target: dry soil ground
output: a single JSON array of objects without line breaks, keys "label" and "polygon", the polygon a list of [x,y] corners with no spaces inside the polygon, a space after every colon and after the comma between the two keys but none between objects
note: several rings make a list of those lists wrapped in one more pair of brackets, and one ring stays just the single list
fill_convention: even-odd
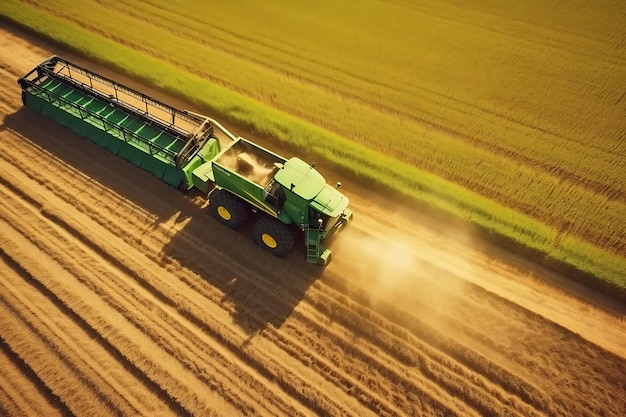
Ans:
[{"label": "dry soil ground", "polygon": [[[1,415],[226,415],[310,415],[543,416],[626,416],[626,330],[623,307],[579,287],[557,274],[473,237],[471,233],[369,194],[365,184],[345,183],[355,214],[355,222],[332,242],[333,262],[325,269],[307,265],[301,250],[279,260],[257,249],[245,232],[228,230],[205,214],[202,195],[185,194],[22,106],[16,79],[53,53],[74,57],[8,27],[0,26],[0,403]],[[111,74],[94,64],[78,60],[96,71]],[[124,83],[133,83],[116,74],[112,76]],[[332,182],[334,173],[322,170]]]}]

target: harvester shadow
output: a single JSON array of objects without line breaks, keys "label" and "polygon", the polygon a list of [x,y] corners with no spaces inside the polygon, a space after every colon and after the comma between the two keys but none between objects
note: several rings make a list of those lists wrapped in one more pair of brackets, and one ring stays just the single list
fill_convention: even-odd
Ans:
[{"label": "harvester shadow", "polygon": [[[173,264],[192,272],[213,288],[222,296],[212,300],[222,305],[232,316],[234,320],[251,338],[269,325],[279,328],[303,298],[306,291],[324,270],[320,267],[306,264],[304,246],[297,243],[293,252],[284,258],[277,258],[263,251],[251,239],[252,219],[239,230],[231,230],[210,217],[202,206],[205,198],[198,192],[183,192],[168,185],[152,175],[58,124],[25,107],[14,113],[6,116],[0,130],[11,129],[75,170],[81,179],[72,182],[72,186],[87,189],[95,183],[107,187],[125,200],[142,208],[156,218],[151,224],[145,224],[144,235],[159,227],[170,232],[175,226],[178,230],[169,241],[164,241],[161,256],[162,265],[168,266]],[[28,169],[39,170],[44,176],[46,168],[34,160]]]},{"label": "harvester shadow", "polygon": [[[124,198],[157,216],[157,222],[166,220],[177,214],[181,207],[173,204],[158,204],[159,200],[167,200],[178,197],[181,205],[191,206],[192,202],[182,197],[180,191],[168,186],[150,174],[55,122],[28,108],[23,107],[14,113],[5,116],[4,123],[0,129],[11,129],[76,170],[76,174],[81,176],[80,180],[72,178],[72,185],[78,189],[87,189],[94,183],[102,184]],[[42,175],[46,175],[46,166],[41,166],[35,158],[26,170],[39,171]]]},{"label": "harvester shadow", "polygon": [[213,300],[230,313],[234,321],[252,338],[270,325],[277,329],[292,315],[293,311],[302,300],[310,286],[317,280],[323,271],[322,267],[307,264],[303,244],[301,249],[297,243],[293,251],[287,256],[279,258],[266,252],[252,241],[252,228],[256,215],[237,230],[228,229],[206,214],[206,210],[200,210],[190,217],[183,230],[176,234],[163,250],[163,256],[176,261],[178,266],[192,271],[219,292]]}]

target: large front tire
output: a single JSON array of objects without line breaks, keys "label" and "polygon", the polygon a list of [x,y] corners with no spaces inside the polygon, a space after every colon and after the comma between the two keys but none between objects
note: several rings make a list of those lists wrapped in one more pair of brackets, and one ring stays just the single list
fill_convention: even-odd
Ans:
[{"label": "large front tire", "polygon": [[293,247],[295,239],[293,232],[288,226],[277,220],[268,216],[263,216],[259,218],[254,227],[253,234],[255,242],[264,249],[277,256],[283,256],[289,253]]},{"label": "large front tire", "polygon": [[215,190],[211,195],[209,203],[209,210],[211,215],[222,224],[232,228],[238,228],[246,221],[249,215],[249,211],[244,202],[234,195],[229,192],[222,190]]}]

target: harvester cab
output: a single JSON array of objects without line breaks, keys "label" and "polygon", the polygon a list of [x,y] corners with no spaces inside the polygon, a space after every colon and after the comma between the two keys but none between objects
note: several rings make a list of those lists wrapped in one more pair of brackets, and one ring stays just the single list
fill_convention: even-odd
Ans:
[{"label": "harvester cab", "polygon": [[286,211],[289,216],[305,233],[305,240],[307,251],[307,260],[311,262],[327,264],[331,252],[322,245],[321,241],[329,237],[352,219],[353,214],[347,207],[349,202],[347,197],[327,184],[324,178],[315,168],[298,158],[294,157],[285,162],[275,174],[273,181],[281,185],[280,192],[285,194],[285,200],[282,211]]},{"label": "harvester cab", "polygon": [[274,182],[280,185],[279,192],[285,195],[286,202],[282,206],[301,228],[310,227],[329,231],[347,207],[348,199],[342,194],[328,185],[322,175],[313,167],[295,156],[279,167],[274,176]]}]

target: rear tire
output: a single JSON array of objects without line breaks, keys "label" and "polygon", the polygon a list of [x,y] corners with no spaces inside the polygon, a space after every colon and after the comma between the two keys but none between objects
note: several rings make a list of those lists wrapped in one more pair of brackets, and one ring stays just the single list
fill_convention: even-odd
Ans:
[{"label": "rear tire", "polygon": [[293,232],[288,226],[277,220],[268,216],[263,216],[259,218],[254,227],[253,234],[254,239],[257,244],[269,252],[276,256],[284,256],[292,250],[295,239]]},{"label": "rear tire", "polygon": [[209,210],[211,215],[222,224],[232,228],[238,228],[246,221],[249,215],[249,211],[244,202],[243,202],[237,197],[229,192],[222,190],[215,190],[211,195],[209,203]]}]

